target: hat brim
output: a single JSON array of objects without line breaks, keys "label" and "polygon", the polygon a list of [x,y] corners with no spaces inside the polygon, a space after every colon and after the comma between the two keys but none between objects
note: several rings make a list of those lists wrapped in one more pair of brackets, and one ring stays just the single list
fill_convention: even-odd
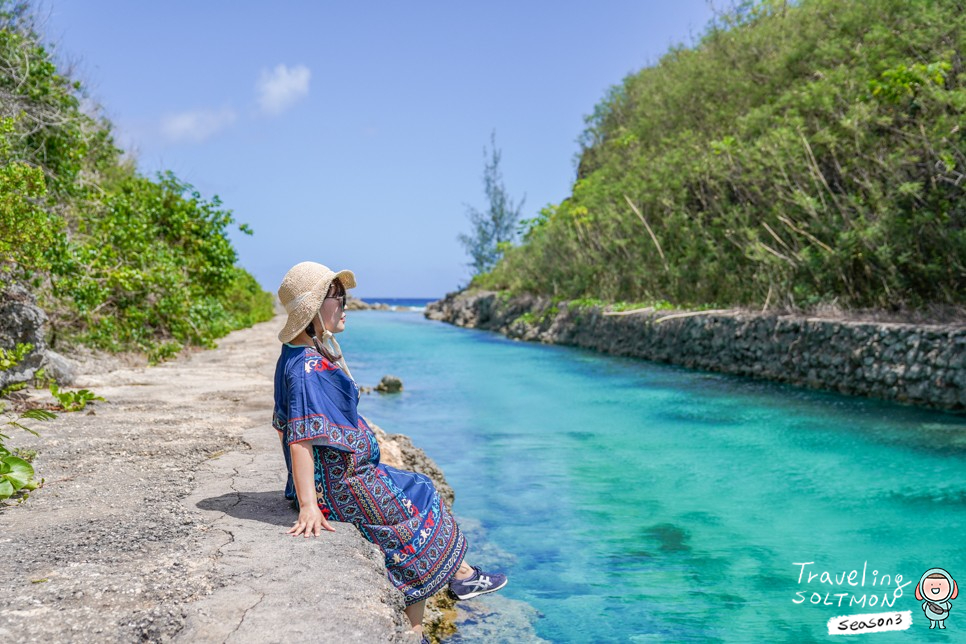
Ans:
[{"label": "hat brim", "polygon": [[356,280],[354,274],[351,270],[341,270],[336,273],[334,279],[339,279],[345,289],[356,288]]},{"label": "hat brim", "polygon": [[278,335],[278,339],[284,343],[289,342],[301,333],[313,319],[323,303],[325,296],[334,280],[338,279],[345,289],[355,288],[357,284],[354,274],[351,270],[341,270],[318,281],[300,302],[296,308],[289,312],[285,325]]}]

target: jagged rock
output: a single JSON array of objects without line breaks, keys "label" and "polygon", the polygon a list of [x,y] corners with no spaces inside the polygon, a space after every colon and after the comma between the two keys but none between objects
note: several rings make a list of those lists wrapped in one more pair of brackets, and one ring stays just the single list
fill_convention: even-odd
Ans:
[{"label": "jagged rock", "polygon": [[372,307],[366,302],[356,297],[350,296],[352,295],[347,295],[345,306],[345,311],[356,310],[367,310]]},{"label": "jagged rock", "polygon": [[397,393],[403,390],[403,386],[402,381],[398,377],[390,375],[385,375],[381,380],[378,385],[376,385],[375,390],[381,393]]},{"label": "jagged rock", "polygon": [[19,344],[29,344],[33,346],[32,351],[17,365],[10,370],[0,371],[0,389],[15,382],[24,382],[31,379],[42,364],[46,347],[43,335],[43,327],[47,320],[46,314],[37,306],[34,296],[22,286],[12,284],[0,296],[0,348],[11,351]]},{"label": "jagged rock", "polygon": [[345,309],[346,311],[359,310],[394,310],[397,308],[383,303],[369,303],[356,297],[348,296],[346,302]]},{"label": "jagged rock", "polygon": [[45,353],[41,366],[44,370],[46,376],[55,380],[62,385],[72,385],[76,378],[77,369],[74,363],[60,354],[48,349]]},{"label": "jagged rock", "polygon": [[20,285],[14,285],[7,288],[0,296],[0,346],[7,349],[11,349],[17,344],[24,344],[29,343],[37,347],[44,347],[42,328],[47,320],[46,314],[37,306],[34,296]]},{"label": "jagged rock", "polygon": [[18,345],[29,344],[34,348],[14,368],[0,372],[0,389],[13,383],[26,382],[34,378],[38,370],[43,369],[46,376],[54,379],[62,385],[69,385],[74,382],[77,370],[75,363],[66,357],[49,349],[44,338],[44,327],[48,320],[46,313],[37,306],[35,296],[21,285],[10,285],[0,296],[0,348],[11,350]]}]

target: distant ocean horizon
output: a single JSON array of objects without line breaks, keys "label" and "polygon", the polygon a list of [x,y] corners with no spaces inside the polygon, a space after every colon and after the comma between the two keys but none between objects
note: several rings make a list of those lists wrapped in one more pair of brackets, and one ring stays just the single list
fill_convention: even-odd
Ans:
[{"label": "distant ocean horizon", "polygon": [[441,299],[441,297],[421,298],[380,297],[360,297],[360,299],[368,304],[385,304],[390,306],[407,308],[415,310],[421,310],[425,308],[427,304]]}]

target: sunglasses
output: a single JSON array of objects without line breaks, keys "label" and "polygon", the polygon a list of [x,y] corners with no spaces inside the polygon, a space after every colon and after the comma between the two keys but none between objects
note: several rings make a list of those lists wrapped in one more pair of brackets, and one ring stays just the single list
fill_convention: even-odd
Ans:
[{"label": "sunglasses", "polygon": [[333,299],[337,300],[342,308],[345,308],[347,294],[343,294],[338,296],[328,296],[323,299]]}]

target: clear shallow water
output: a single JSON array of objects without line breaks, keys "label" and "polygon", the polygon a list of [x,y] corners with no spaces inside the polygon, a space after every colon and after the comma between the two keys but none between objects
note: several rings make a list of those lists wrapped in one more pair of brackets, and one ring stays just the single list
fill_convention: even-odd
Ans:
[{"label": "clear shallow water", "polygon": [[[402,377],[406,390],[397,396],[364,396],[360,410],[389,431],[408,434],[440,464],[457,493],[456,514],[482,526],[484,534],[471,544],[472,561],[506,569],[512,578],[506,596],[532,604],[543,616],[534,623],[540,637],[559,642],[649,641],[827,641],[826,620],[839,615],[912,610],[910,631],[869,635],[875,642],[966,641],[966,594],[956,601],[946,631],[930,631],[913,592],[922,571],[939,566],[966,582],[966,428],[962,417],[595,354],[568,348],[513,342],[495,334],[462,329],[425,320],[419,313],[352,312],[341,343],[359,384],[374,384],[387,372]],[[862,571],[867,561],[865,587],[808,582],[807,573]],[[872,596],[894,598],[897,574],[909,583],[892,606],[869,606]],[[834,605],[812,604],[814,592]],[[799,583],[802,562],[814,562]],[[839,608],[836,593],[850,593]],[[867,606],[848,604],[866,595]]]}]

